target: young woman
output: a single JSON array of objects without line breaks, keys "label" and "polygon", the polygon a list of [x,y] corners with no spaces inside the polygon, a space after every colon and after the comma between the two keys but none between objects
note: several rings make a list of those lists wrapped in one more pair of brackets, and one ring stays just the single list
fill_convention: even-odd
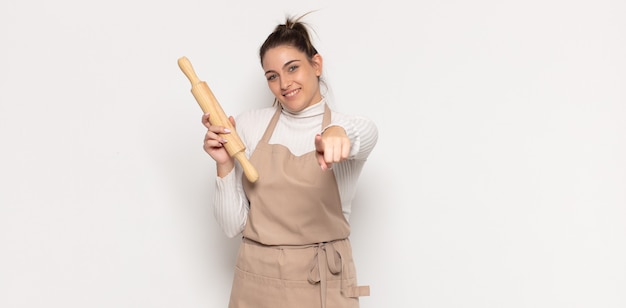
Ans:
[{"label": "young woman", "polygon": [[322,307],[359,307],[358,296],[369,295],[369,286],[357,286],[356,272],[349,240],[350,228],[348,221],[358,178],[366,160],[377,141],[377,128],[373,122],[364,118],[331,112],[319,87],[323,64],[322,57],[313,46],[307,28],[299,19],[287,18],[285,23],[277,26],[260,48],[261,65],[269,88],[275,97],[275,106],[246,112],[237,117],[236,128],[259,175],[258,181],[252,183],[242,176],[242,169],[228,154],[223,146],[227,139],[220,138],[218,134],[229,133],[224,127],[209,124],[211,114],[205,114],[201,120],[208,130],[204,142],[204,150],[216,161],[217,177],[213,212],[218,222],[228,237],[242,235],[242,241],[237,259],[229,308]]}]

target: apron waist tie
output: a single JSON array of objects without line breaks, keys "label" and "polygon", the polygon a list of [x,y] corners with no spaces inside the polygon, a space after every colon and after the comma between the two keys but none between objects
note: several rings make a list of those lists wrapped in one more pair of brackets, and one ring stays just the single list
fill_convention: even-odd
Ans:
[{"label": "apron waist tie", "polygon": [[340,281],[341,294],[346,297],[370,296],[369,286],[352,286],[348,287],[344,285],[343,272],[343,260],[340,252],[335,249],[334,242],[326,242],[317,244],[315,255],[312,261],[311,268],[309,272],[308,279],[309,283],[314,284],[320,283],[322,308],[326,308],[326,302],[327,280],[326,274],[328,269],[333,275],[341,274]]}]

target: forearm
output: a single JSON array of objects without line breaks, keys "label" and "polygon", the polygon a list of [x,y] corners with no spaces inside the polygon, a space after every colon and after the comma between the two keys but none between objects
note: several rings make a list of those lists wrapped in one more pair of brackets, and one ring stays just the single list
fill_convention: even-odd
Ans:
[{"label": "forearm", "polygon": [[360,117],[354,117],[338,116],[333,118],[333,120],[328,127],[337,126],[344,128],[346,134],[350,140],[351,144],[349,159],[366,159],[377,143],[378,135],[378,131],[374,122],[366,118]]},{"label": "forearm", "polygon": [[225,177],[233,171],[235,165],[233,160],[231,160],[226,163],[220,164],[216,164],[216,170],[218,179],[219,178],[223,178]]},{"label": "forearm", "polygon": [[241,185],[241,173],[236,168],[231,170],[225,177],[217,177],[213,205],[213,213],[217,222],[228,237],[234,237],[241,233],[245,227],[249,206]]}]

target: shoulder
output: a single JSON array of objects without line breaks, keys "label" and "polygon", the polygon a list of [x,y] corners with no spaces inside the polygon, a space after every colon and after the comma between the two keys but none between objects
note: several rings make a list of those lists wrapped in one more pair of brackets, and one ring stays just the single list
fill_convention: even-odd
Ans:
[{"label": "shoulder", "polygon": [[238,132],[242,138],[250,141],[259,139],[265,130],[272,117],[275,112],[276,108],[274,107],[265,107],[267,108],[254,109],[243,112],[235,117],[236,123],[236,128]]},{"label": "shoulder", "polygon": [[363,115],[358,114],[351,112],[349,113],[342,110],[339,110],[334,108],[329,105],[329,106],[332,116],[333,119],[344,119],[348,120],[355,119],[369,121],[371,121],[371,119]]},{"label": "shoulder", "polygon": [[332,114],[333,118],[342,119],[356,119],[370,121],[372,120],[362,115],[354,114],[350,114],[336,111],[332,111]]},{"label": "shoulder", "polygon": [[375,123],[372,119],[362,115],[353,114],[349,114],[332,110],[332,123],[344,123],[346,124],[351,123],[355,125],[361,126],[365,126],[369,127],[369,129],[373,130],[377,130],[377,127]]},{"label": "shoulder", "polygon": [[247,126],[252,126],[261,125],[265,126],[269,121],[275,112],[276,108],[274,107],[268,107],[264,108],[256,109],[246,111],[236,116],[236,122],[239,127],[239,123],[243,124]]}]

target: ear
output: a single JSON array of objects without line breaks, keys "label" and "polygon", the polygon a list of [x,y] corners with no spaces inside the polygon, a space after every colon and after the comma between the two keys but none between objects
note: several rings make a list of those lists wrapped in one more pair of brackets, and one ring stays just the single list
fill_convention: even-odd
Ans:
[{"label": "ear", "polygon": [[316,76],[319,77],[321,76],[322,72],[323,65],[323,61],[322,56],[318,53],[319,54],[315,54],[312,58],[312,66],[314,67]]}]

